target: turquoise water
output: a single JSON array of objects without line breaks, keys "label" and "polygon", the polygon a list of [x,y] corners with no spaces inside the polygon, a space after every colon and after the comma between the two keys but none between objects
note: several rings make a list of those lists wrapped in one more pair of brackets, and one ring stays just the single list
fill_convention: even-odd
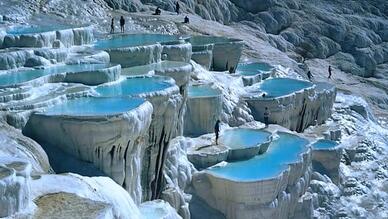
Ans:
[{"label": "turquoise water", "polygon": [[207,170],[208,172],[217,176],[237,181],[254,181],[272,178],[278,175],[287,168],[287,164],[295,162],[299,159],[300,154],[308,149],[307,145],[310,143],[307,140],[292,134],[284,133],[278,133],[279,137],[271,143],[266,153],[258,155],[253,158],[248,160],[229,163],[222,167],[214,167]]},{"label": "turquoise water", "polygon": [[246,148],[255,147],[268,141],[270,136],[271,136],[271,133],[265,131],[253,129],[239,128],[235,129],[233,129],[225,130],[220,138],[220,142],[228,147],[233,149]]},{"label": "turquoise water", "polygon": [[76,72],[91,71],[99,69],[108,67],[110,64],[83,64],[79,65],[64,65],[54,66],[43,69],[39,69],[25,70],[9,72],[4,74],[0,74],[0,85],[5,86],[23,83],[43,76],[62,73],[69,72]]},{"label": "turquoise water", "polygon": [[313,85],[312,83],[305,81],[287,78],[274,78],[272,79],[264,80],[260,85],[260,89],[264,92],[266,93],[266,98],[273,98],[288,95],[306,88],[312,87]]},{"label": "turquoise water", "polygon": [[130,34],[132,35],[116,36],[110,39],[106,39],[100,40],[95,43],[94,47],[98,49],[109,49],[116,48],[129,47],[154,44],[158,43],[166,43],[179,40],[180,36],[173,35],[155,34]]},{"label": "turquoise water", "polygon": [[338,143],[334,141],[322,139],[312,144],[313,149],[329,149],[334,148],[339,145],[338,144]]},{"label": "turquoise water", "polygon": [[195,86],[190,86],[188,90],[188,97],[206,97],[217,96],[221,94],[221,93],[219,90],[215,89],[208,85],[193,85]]},{"label": "turquoise water", "polygon": [[58,105],[52,107],[47,109],[43,114],[51,116],[57,115],[80,116],[97,116],[117,114],[129,111],[139,106],[146,101],[142,100],[144,99],[136,98],[114,97],[110,98],[89,97],[85,98],[81,98],[70,100]]},{"label": "turquoise water", "polygon": [[144,93],[149,93],[163,90],[174,86],[173,82],[167,81],[161,77],[140,77],[132,78],[128,78],[115,84],[107,85],[102,85],[97,87],[96,90],[101,96],[111,97],[114,96],[127,96],[138,95]]},{"label": "turquoise water", "polygon": [[71,28],[71,27],[67,25],[55,24],[57,25],[49,26],[44,25],[42,26],[31,26],[27,25],[23,26],[17,26],[13,27],[9,30],[7,30],[8,35],[9,34],[16,35],[27,34],[31,34],[47,32],[51,31],[67,29]]},{"label": "turquoise water", "polygon": [[266,63],[261,63],[255,62],[257,63],[239,63],[236,70],[236,73],[247,76],[250,76],[260,74],[264,72],[267,72],[272,70],[273,68],[272,66]]}]

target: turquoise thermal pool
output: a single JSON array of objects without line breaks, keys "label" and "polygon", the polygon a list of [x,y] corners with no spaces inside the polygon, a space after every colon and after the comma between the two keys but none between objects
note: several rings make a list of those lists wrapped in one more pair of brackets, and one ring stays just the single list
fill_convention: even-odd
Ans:
[{"label": "turquoise thermal pool", "polygon": [[115,97],[110,98],[90,97],[81,98],[69,100],[61,104],[48,108],[43,114],[49,116],[63,116],[61,115],[70,116],[95,116],[114,115],[127,112],[131,110],[136,108],[145,102],[143,99],[137,98]]},{"label": "turquoise thermal pool", "polygon": [[222,93],[218,90],[213,88],[209,85],[191,85],[193,86],[189,86],[188,92],[188,96],[189,98],[204,97],[209,97],[218,96]]},{"label": "turquoise thermal pool", "polygon": [[113,37],[109,39],[103,39],[96,42],[94,46],[97,49],[110,49],[121,48],[138,46],[155,44],[158,43],[168,43],[176,41],[178,41],[183,38],[179,36],[175,35],[155,34],[129,34],[131,35],[117,36]]},{"label": "turquoise thermal pool", "polygon": [[273,178],[277,176],[287,169],[287,165],[295,162],[299,160],[302,153],[308,150],[308,146],[309,142],[307,140],[292,134],[278,132],[279,138],[271,142],[267,152],[261,155],[258,155],[251,159],[247,160],[228,163],[224,166],[214,167],[205,171],[218,177],[229,179],[229,180],[246,182],[262,180]]},{"label": "turquoise thermal pool", "polygon": [[47,32],[59,30],[68,29],[72,28],[71,26],[62,24],[57,24],[48,26],[47,25],[41,26],[30,25],[20,26],[15,26],[6,31],[8,33],[6,34],[16,35],[29,34],[33,34]]},{"label": "turquoise thermal pool", "polygon": [[270,139],[271,133],[266,131],[254,129],[242,128],[236,128],[238,129],[233,129],[225,130],[220,137],[220,142],[224,145],[232,149],[234,149],[256,147],[260,145],[269,141]]},{"label": "turquoise thermal pool", "polygon": [[253,63],[239,63],[235,72],[241,75],[247,76],[251,76],[271,71],[273,68],[274,67],[266,63],[262,63],[257,62]]},{"label": "turquoise thermal pool", "polygon": [[274,98],[282,96],[285,96],[293,93],[313,86],[313,84],[309,82],[294,79],[286,78],[274,78],[272,79],[264,80],[260,85],[260,90],[266,93],[266,98]]},{"label": "turquoise thermal pool", "polygon": [[109,64],[81,64],[79,65],[64,65],[54,66],[42,69],[21,70],[19,71],[9,71],[6,73],[0,75],[0,86],[6,86],[23,83],[43,76],[63,73],[91,71],[109,67]]},{"label": "turquoise thermal pool", "polygon": [[175,86],[173,80],[165,77],[158,77],[152,76],[154,77],[132,77],[134,78],[129,77],[117,83],[112,84],[108,85],[102,85],[96,88],[97,93],[98,93],[102,96],[110,97],[115,96],[134,96],[145,93],[150,93],[164,90],[169,88]]},{"label": "turquoise thermal pool", "polygon": [[326,149],[332,149],[338,146],[338,143],[334,141],[322,139],[320,140],[319,140],[312,144],[313,149],[323,150]]}]

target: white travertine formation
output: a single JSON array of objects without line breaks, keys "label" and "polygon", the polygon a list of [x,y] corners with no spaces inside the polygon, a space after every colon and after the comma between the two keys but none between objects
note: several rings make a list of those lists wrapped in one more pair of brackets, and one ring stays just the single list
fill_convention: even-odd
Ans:
[{"label": "white travertine formation", "polygon": [[48,158],[45,152],[41,147],[41,146],[31,139],[21,134],[20,131],[3,122],[0,122],[0,157],[11,157],[15,160],[23,160],[27,162],[31,165],[33,175],[34,174],[51,172],[51,168],[49,163]]},{"label": "white travertine formation", "polygon": [[119,79],[121,72],[121,66],[119,65],[113,65],[106,68],[103,68],[89,71],[79,72],[69,72],[62,74],[64,76],[63,81],[63,82],[72,83],[81,83],[83,84],[92,86],[101,84],[115,81]]},{"label": "white travertine formation", "polygon": [[338,185],[341,181],[340,176],[340,165],[342,157],[343,151],[343,149],[338,145],[330,148],[314,148],[313,146],[312,157],[312,164],[313,170],[326,175],[332,180],[332,182]]},{"label": "white travertine formation", "polygon": [[199,46],[197,45],[192,47],[193,51],[192,56],[192,60],[199,64],[207,70],[210,70],[212,66],[213,58],[213,51],[214,45],[210,44],[210,45]]},{"label": "white travertine formation", "polygon": [[31,165],[27,162],[17,159],[9,157],[0,157],[0,217],[11,217],[14,215],[24,211],[27,211],[30,205],[31,198],[30,195],[30,183]]},{"label": "white travertine formation", "polygon": [[155,200],[153,201],[145,202],[140,205],[139,209],[144,219],[181,219],[181,218],[177,213],[174,208],[173,208],[166,202],[162,200]]},{"label": "white travertine formation", "polygon": [[192,54],[192,47],[190,43],[185,43],[181,44],[163,44],[162,55],[162,59],[165,54],[166,56],[165,60],[174,61],[186,62],[190,62]]},{"label": "white travertine formation", "polygon": [[[206,68],[208,66],[208,62],[205,58],[212,58],[211,63],[211,69],[218,71],[226,71],[235,72],[236,69],[241,56],[243,44],[242,40],[221,37],[211,36],[193,36],[190,40],[192,47],[194,55],[194,61],[197,61]],[[208,51],[211,50],[211,56]]]},{"label": "white travertine formation", "polygon": [[153,109],[150,103],[145,102],[129,112],[123,112],[119,114],[95,116],[57,115],[46,115],[43,113],[32,114],[23,130],[24,134],[36,140],[42,144],[46,144],[50,146],[57,147],[81,160],[90,162],[113,179],[117,183],[125,188],[136,202],[140,202],[142,193],[141,189],[140,174],[142,170],[142,166],[141,157],[146,147],[146,134],[151,121],[151,116]]},{"label": "white travertine formation", "polygon": [[113,63],[120,64],[124,68],[155,63],[160,62],[161,60],[162,45],[158,43],[157,44],[131,47],[119,48],[106,49],[105,51],[109,53],[110,57],[110,61]]},{"label": "white travertine formation", "polygon": [[31,50],[21,50],[7,51],[3,50],[5,51],[0,51],[0,70],[6,70],[14,68],[16,68],[24,66],[28,58],[34,56],[33,51]]},{"label": "white travertine formation", "polygon": [[[299,160],[294,163],[289,164],[287,168],[276,177],[254,181],[238,181],[217,176],[206,171],[202,171],[194,173],[192,181],[196,194],[211,207],[220,211],[228,218],[234,219],[239,218],[282,218],[293,217],[298,201],[306,191],[310,181],[311,165],[311,150],[309,149],[299,156]],[[306,209],[307,212],[313,209]]]},{"label": "white travertine formation", "polygon": [[18,47],[53,47],[54,41],[59,40],[64,46],[69,47],[75,45],[79,45],[90,44],[94,39],[93,31],[93,27],[89,26],[88,27],[84,27],[69,29],[55,31],[51,31],[39,33],[23,34],[13,35],[15,34],[9,34],[5,35],[2,45],[3,48]]},{"label": "white travertine formation", "polygon": [[262,98],[261,96],[247,97],[246,100],[256,120],[264,122],[264,117],[265,107],[267,107],[270,113],[269,118],[270,123],[282,125],[284,127],[300,132],[311,125],[322,124],[326,119],[330,117],[336,94],[336,90],[335,86],[326,83],[324,84],[320,84],[300,90],[288,95],[272,98]]},{"label": "white travertine formation", "polygon": [[[184,124],[184,135],[198,136],[209,133],[214,132],[214,126],[217,120],[221,118],[222,108],[222,103],[223,99],[221,91],[205,84],[206,85],[193,85],[191,88],[194,92],[190,92],[190,87],[186,107],[187,107]],[[194,89],[204,89],[204,91],[198,91],[198,94],[194,94],[196,93]]]}]

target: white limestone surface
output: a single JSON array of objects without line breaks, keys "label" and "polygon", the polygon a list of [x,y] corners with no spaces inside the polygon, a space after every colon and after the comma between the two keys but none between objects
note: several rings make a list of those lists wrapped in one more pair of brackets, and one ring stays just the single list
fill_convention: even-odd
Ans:
[{"label": "white limestone surface", "polygon": [[269,98],[256,94],[253,95],[249,94],[246,96],[246,100],[256,120],[264,122],[264,117],[265,107],[267,107],[270,113],[269,118],[269,123],[282,125],[284,127],[300,132],[311,125],[322,124],[326,119],[330,117],[336,94],[336,90],[334,86],[329,86],[322,88],[321,85],[314,85],[314,86],[303,89],[284,96]]},{"label": "white limestone surface", "polygon": [[57,147],[81,160],[93,163],[99,169],[109,176],[117,183],[125,188],[131,195],[134,201],[139,203],[142,195],[141,187],[142,155],[147,146],[146,137],[151,121],[151,117],[153,109],[149,102],[145,102],[135,108],[127,112],[122,112],[118,114],[99,115],[53,115],[42,113],[36,113],[31,116],[23,130],[24,134],[34,139],[43,144],[53,147]]},{"label": "white limestone surface", "polygon": [[110,61],[113,63],[120,64],[124,68],[154,63],[161,62],[162,45],[158,43],[155,44],[140,46],[117,48],[106,49],[105,51],[109,53],[110,57]]},{"label": "white limestone surface", "polygon": [[31,166],[29,163],[22,160],[10,157],[5,157],[1,156],[0,159],[0,217],[11,217],[17,214],[28,211],[30,204],[31,199],[30,194],[30,182]]},{"label": "white limestone surface", "polygon": [[85,27],[73,28],[55,31],[51,31],[38,33],[18,34],[5,34],[2,46],[3,48],[18,47],[53,47],[55,41],[58,40],[64,45],[68,47],[75,45],[81,45],[88,44],[92,43],[94,39],[93,30],[93,26],[87,26]]},{"label": "white limestone surface", "polygon": [[[279,218],[292,217],[295,211],[298,200],[305,192],[308,186],[310,180],[311,150],[309,149],[300,155],[297,161],[289,164],[279,175],[266,179],[243,181],[239,181],[236,179],[220,177],[205,170],[194,173],[192,181],[195,192],[205,202],[211,207],[223,213],[226,218]],[[220,166],[224,165],[221,162]]]},{"label": "white limestone surface", "polygon": [[186,63],[190,62],[192,53],[192,45],[189,43],[182,43],[178,44],[163,44],[162,54],[162,58],[165,60],[173,61],[188,62]]},{"label": "white limestone surface", "polygon": [[[184,124],[184,134],[192,136],[199,136],[205,134],[214,132],[214,126],[217,120],[221,118],[222,108],[222,92],[216,88],[212,88],[210,84],[200,84],[196,85],[193,85],[189,90],[188,98],[186,107],[187,107]],[[189,92],[191,88],[192,92]]]}]

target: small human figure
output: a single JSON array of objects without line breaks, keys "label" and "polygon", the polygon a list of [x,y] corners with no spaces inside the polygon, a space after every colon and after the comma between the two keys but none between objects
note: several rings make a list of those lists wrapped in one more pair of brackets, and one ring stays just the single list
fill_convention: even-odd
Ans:
[{"label": "small human figure", "polygon": [[214,131],[215,129],[216,141],[216,145],[218,145],[219,134],[220,130],[220,122],[222,121],[218,120],[217,119],[215,126]]},{"label": "small human figure", "polygon": [[114,18],[112,18],[111,23],[111,28],[110,33],[113,34],[114,34]]},{"label": "small human figure", "polygon": [[125,20],[123,16],[121,16],[120,21],[121,32],[124,33],[125,27]]},{"label": "small human figure", "polygon": [[265,98],[266,97],[266,93],[262,93],[262,98]]},{"label": "small human figure", "polygon": [[161,11],[159,7],[158,6],[153,14],[154,15],[161,15]]},{"label": "small human figure", "polygon": [[190,23],[189,17],[187,16],[185,16],[184,21],[184,23],[188,24],[189,23]]},{"label": "small human figure", "polygon": [[176,3],[175,12],[178,14],[180,14],[180,5],[178,0]]},{"label": "small human figure", "polygon": [[313,77],[312,73],[310,72],[312,71],[308,71],[307,74],[309,80],[311,81]]},{"label": "small human figure", "polygon": [[329,66],[328,71],[329,72],[328,79],[331,79],[332,74],[332,70],[331,66]]},{"label": "small human figure", "polygon": [[268,107],[265,107],[264,118],[265,127],[268,127],[269,123],[269,117],[270,113]]}]

